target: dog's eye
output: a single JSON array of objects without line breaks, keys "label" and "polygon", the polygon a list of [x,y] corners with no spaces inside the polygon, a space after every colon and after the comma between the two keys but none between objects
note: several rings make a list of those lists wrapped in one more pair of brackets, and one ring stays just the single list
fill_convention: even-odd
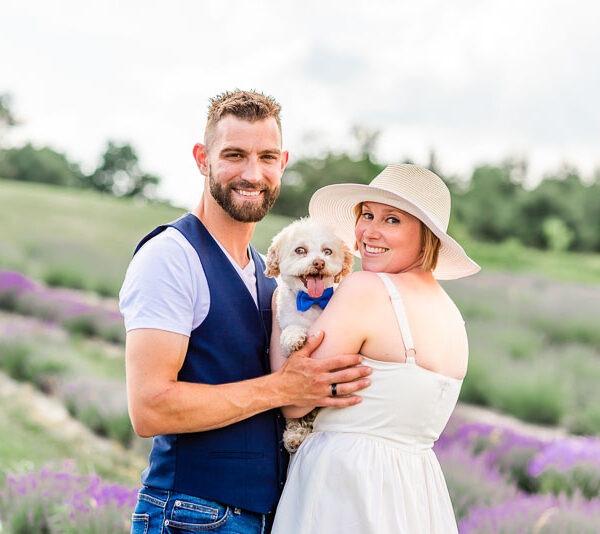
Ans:
[{"label": "dog's eye", "polygon": [[328,256],[332,254],[332,250],[328,248],[324,248],[322,252],[324,253],[324,255]]},{"label": "dog's eye", "polygon": [[298,247],[295,249],[295,253],[299,255],[303,255],[306,254],[306,249],[303,247]]}]

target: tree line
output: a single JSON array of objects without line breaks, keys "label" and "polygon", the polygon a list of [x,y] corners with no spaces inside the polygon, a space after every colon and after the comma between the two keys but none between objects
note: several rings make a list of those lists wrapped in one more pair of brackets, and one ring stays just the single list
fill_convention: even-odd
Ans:
[{"label": "tree line", "polygon": [[79,164],[72,161],[64,154],[49,147],[35,147],[30,142],[22,146],[7,148],[3,146],[4,136],[9,129],[20,124],[12,111],[10,95],[0,93],[0,177],[16,180],[52,184],[80,188],[90,189],[116,196],[154,198],[160,178],[141,169],[137,152],[130,143],[108,140],[96,168],[90,173],[83,172]]},{"label": "tree line", "polygon": [[[526,186],[527,165],[525,160],[509,159],[498,164],[476,166],[469,176],[447,176],[437,167],[434,152],[425,166],[440,174],[451,190],[453,206],[450,231],[456,234],[465,233],[475,240],[493,242],[515,240],[526,246],[548,250],[588,252],[600,252],[600,170],[592,177],[584,179],[575,168],[566,166],[548,174],[533,188]],[[324,185],[347,182],[368,183],[386,166],[374,161],[371,153],[363,151],[357,158],[346,154],[328,153],[321,157],[301,159],[287,167],[282,180],[281,194],[273,209],[274,213],[298,217],[308,214],[308,203],[313,192]]]},{"label": "tree line", "polygon": [[[477,166],[469,176],[449,176],[439,169],[433,151],[425,165],[441,176],[451,189],[453,202],[451,231],[458,235],[462,232],[477,240],[493,242],[516,240],[524,245],[542,249],[563,251],[600,252],[600,169],[591,177],[582,177],[575,168],[566,166],[548,174],[533,188],[526,187],[527,162],[519,159],[509,159],[500,163]],[[97,167],[92,173],[86,174],[66,156],[48,147],[37,148],[29,144],[15,148],[2,148],[3,133],[18,123],[12,112],[8,95],[0,95],[0,177],[18,180],[40,182],[92,189],[116,196],[153,198],[159,178],[142,170],[135,149],[128,143],[109,141]],[[273,209],[274,213],[295,217],[307,215],[310,197],[316,189],[325,185],[344,182],[369,183],[386,165],[375,161],[374,154],[379,132],[355,126],[353,133],[358,149],[352,154],[329,151],[317,157],[304,157],[288,166],[282,180],[281,194]]]}]

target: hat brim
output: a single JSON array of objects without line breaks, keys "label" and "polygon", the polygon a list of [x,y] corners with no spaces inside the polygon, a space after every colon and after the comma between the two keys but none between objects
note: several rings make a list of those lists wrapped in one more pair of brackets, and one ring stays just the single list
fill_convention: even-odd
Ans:
[{"label": "hat brim", "polygon": [[[390,205],[402,210],[418,218],[441,240],[437,265],[433,272],[435,279],[446,280],[456,279],[475,274],[480,270],[480,266],[468,256],[462,247],[450,236],[431,215],[414,204],[399,196],[389,191],[368,185],[358,184],[334,184],[321,188],[315,192],[310,200],[309,209],[310,217],[330,227],[353,251],[355,243],[355,222],[354,207],[361,202],[375,202]],[[358,251],[354,254],[359,256]]]}]

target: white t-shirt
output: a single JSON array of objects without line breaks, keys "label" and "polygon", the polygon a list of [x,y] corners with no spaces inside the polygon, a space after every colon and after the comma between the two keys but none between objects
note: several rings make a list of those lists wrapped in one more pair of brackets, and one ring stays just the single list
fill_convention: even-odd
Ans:
[{"label": "white t-shirt", "polygon": [[[189,242],[177,229],[169,227],[158,235],[146,242],[133,258],[127,270],[119,296],[121,313],[123,313],[126,331],[141,328],[149,328],[165,330],[189,336],[193,330],[199,326],[207,315],[210,307],[210,294],[205,273],[198,254]],[[220,245],[222,249],[242,279],[257,304],[255,267],[251,254],[249,264],[243,270]]]}]

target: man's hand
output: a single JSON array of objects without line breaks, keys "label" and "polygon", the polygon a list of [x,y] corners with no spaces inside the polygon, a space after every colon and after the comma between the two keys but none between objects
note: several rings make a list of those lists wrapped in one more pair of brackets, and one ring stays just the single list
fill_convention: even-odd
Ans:
[{"label": "man's hand", "polygon": [[[363,359],[360,354],[346,354],[338,355],[328,358],[314,359],[309,356],[319,345],[323,338],[323,332],[318,332],[308,338],[307,342],[303,348],[291,354],[282,367],[276,372],[281,374],[281,394],[284,399],[289,399],[286,405],[292,405],[311,409],[316,406],[344,407],[358,404],[362,399],[355,393],[369,386],[371,382],[368,377],[373,370],[369,367],[360,365]],[[332,396],[332,384],[335,384],[336,395]]]}]

